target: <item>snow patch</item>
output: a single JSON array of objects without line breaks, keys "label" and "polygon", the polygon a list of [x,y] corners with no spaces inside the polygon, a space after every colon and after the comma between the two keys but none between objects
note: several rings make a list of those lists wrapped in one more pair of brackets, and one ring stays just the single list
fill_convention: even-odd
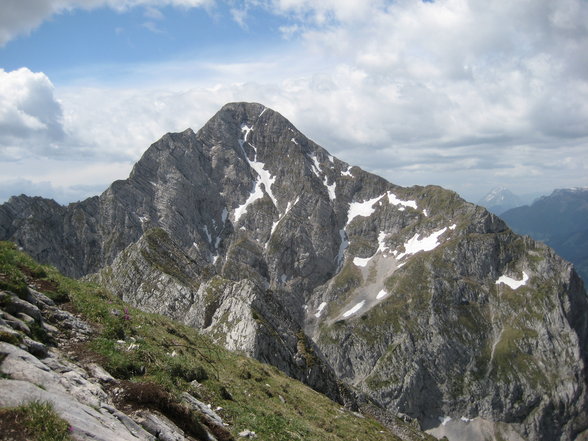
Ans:
[{"label": "snow patch", "polygon": [[[275,222],[272,225],[272,226],[270,233],[270,239],[278,225],[283,218],[288,214],[292,207],[296,205],[301,197],[297,197],[295,201],[292,204],[291,200],[287,205],[286,209],[283,215],[281,215],[279,219]],[[267,249],[267,245],[266,243],[266,247]]]},{"label": "snow patch", "polygon": [[250,166],[259,174],[258,183],[263,183],[265,190],[268,195],[272,200],[275,206],[277,207],[277,201],[271,190],[271,187],[275,181],[276,177],[272,177],[269,171],[265,169],[265,164],[259,161],[250,161]]},{"label": "snow patch", "polygon": [[267,109],[267,108],[264,107],[262,111],[261,112],[258,117],[261,117]]},{"label": "snow patch", "polygon": [[425,209],[423,211],[424,216],[427,217],[429,216],[428,211],[429,210]]},{"label": "snow patch", "polygon": [[250,195],[246,201],[240,206],[236,208],[234,214],[235,218],[235,222],[238,222],[239,220],[247,211],[248,206],[256,200],[263,197],[263,191],[258,184],[259,184],[259,180],[254,183],[254,187]]},{"label": "snow patch", "polygon": [[367,217],[374,213],[375,209],[373,205],[384,196],[379,196],[372,199],[362,202],[351,202],[349,206],[346,226],[350,224],[353,219],[358,216],[362,216]]},{"label": "snow patch", "polygon": [[498,284],[503,283],[507,285],[512,289],[515,290],[522,286],[526,285],[526,283],[529,279],[527,273],[523,271],[523,277],[521,280],[517,280],[512,278],[505,275],[501,276],[495,283]]},{"label": "snow patch", "polygon": [[449,422],[453,419],[452,418],[448,416],[443,416],[445,417],[439,417],[439,421],[440,421],[442,426],[444,426]]},{"label": "snow patch", "polygon": [[311,165],[311,168],[313,172],[316,176],[320,178],[320,175],[322,172],[320,164],[315,154],[311,156],[308,157],[313,161],[313,165]]},{"label": "snow patch", "polygon": [[331,185],[328,185],[328,179],[325,175],[324,181],[323,182],[328,191],[329,197],[331,201],[335,200],[336,198],[336,184],[335,180]]},{"label": "snow patch", "polygon": [[376,297],[377,300],[381,299],[388,295],[387,291],[383,289],[381,290],[380,290]]},{"label": "snow patch", "polygon": [[358,303],[350,309],[346,311],[343,315],[345,318],[350,316],[357,312],[364,306],[365,302],[365,300],[362,301]]},{"label": "snow patch", "polygon": [[298,145],[298,143],[294,137],[292,137],[291,139],[291,143],[292,142],[297,145]]},{"label": "snow patch", "polygon": [[283,284],[284,283],[287,281],[287,277],[286,274],[282,274],[280,278],[280,280]]},{"label": "snow patch", "polygon": [[352,177],[353,176],[351,172],[351,168],[353,167],[349,166],[346,171],[341,171],[341,175],[344,176],[348,176]]},{"label": "snow patch", "polygon": [[288,213],[294,205],[295,206],[299,201],[300,197],[298,196],[294,202],[288,202],[287,207],[285,211],[283,216],[287,215]]},{"label": "snow patch", "polygon": [[412,200],[405,201],[400,199],[394,194],[391,192],[387,192],[388,199],[389,203],[395,205],[395,206],[399,205],[402,207],[410,207],[417,210],[417,206],[416,201]]},{"label": "snow patch", "polygon": [[417,233],[410,239],[404,244],[405,252],[398,254],[397,258],[399,260],[408,255],[415,254],[421,251],[429,251],[434,249],[439,245],[438,238],[448,229],[446,228],[441,229],[441,230],[434,232],[430,235],[419,240],[419,234]]},{"label": "snow patch", "polygon": [[355,257],[353,260],[353,262],[356,266],[365,267],[369,262],[373,256],[368,258],[363,258]]},{"label": "snow patch", "polygon": [[226,207],[222,209],[224,210],[223,211],[221,216],[222,220],[223,225],[226,221],[228,217],[228,211]]},{"label": "snow patch", "polygon": [[[255,201],[263,197],[265,188],[265,193],[272,199],[274,206],[277,206],[277,202],[271,190],[271,187],[275,181],[276,177],[272,177],[269,171],[265,169],[265,165],[262,161],[257,161],[257,149],[252,144],[248,144],[255,150],[255,156],[253,160],[249,159],[243,148],[244,143],[247,142],[247,138],[249,134],[253,129],[245,124],[241,124],[241,129],[244,134],[243,140],[239,140],[239,144],[250,167],[254,169],[258,176],[256,180],[252,191],[245,203],[235,209],[235,222],[237,222],[247,211],[248,206]],[[263,190],[260,184],[263,184],[264,188]]]},{"label": "snow patch", "polygon": [[[244,138],[239,140],[239,144],[243,150],[243,146],[246,141],[247,143],[247,138],[249,134],[253,129],[253,127],[248,127],[244,122],[241,126],[241,130],[244,135],[243,137]],[[247,159],[247,155],[245,155],[246,157]]]},{"label": "snow patch", "polygon": [[468,423],[474,420],[463,416],[459,419],[463,422]]},{"label": "snow patch", "polygon": [[326,302],[322,302],[317,309],[316,314],[315,312],[315,317],[318,318],[321,316],[323,310],[327,305],[327,303]]},{"label": "snow patch", "polygon": [[390,250],[386,247],[384,240],[385,240],[386,233],[383,231],[381,231],[378,236],[378,248],[376,252],[376,253],[379,252],[385,253]]},{"label": "snow patch", "polygon": [[457,226],[458,225],[455,224],[451,225],[449,228],[448,226],[449,230],[455,230],[455,229]]}]

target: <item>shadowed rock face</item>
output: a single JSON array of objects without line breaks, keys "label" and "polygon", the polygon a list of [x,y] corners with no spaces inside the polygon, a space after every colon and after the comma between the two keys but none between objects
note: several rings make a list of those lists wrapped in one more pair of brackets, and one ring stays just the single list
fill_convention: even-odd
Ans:
[{"label": "shadowed rock face", "polygon": [[35,257],[75,276],[91,274],[134,305],[175,317],[212,335],[219,342],[274,365],[335,398],[344,400],[336,379],[342,379],[386,408],[417,418],[427,428],[435,428],[444,417],[476,419],[485,422],[463,429],[466,434],[477,428],[482,440],[494,421],[505,425],[500,437],[546,440],[570,440],[587,427],[585,377],[587,337],[586,292],[571,266],[543,245],[513,234],[500,219],[449,191],[434,186],[403,188],[341,161],[305,137],[281,115],[258,104],[234,103],[226,105],[197,133],[168,134],[150,147],[133,169],[129,179],[116,182],[99,197],[64,207],[43,199],[20,196],[0,206],[0,238],[13,240]]}]

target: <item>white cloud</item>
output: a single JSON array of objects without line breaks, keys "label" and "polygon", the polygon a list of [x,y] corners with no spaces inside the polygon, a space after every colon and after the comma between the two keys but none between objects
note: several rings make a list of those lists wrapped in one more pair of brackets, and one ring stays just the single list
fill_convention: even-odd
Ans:
[{"label": "white cloud", "polygon": [[59,150],[58,143],[64,139],[65,135],[62,124],[62,108],[54,94],[54,86],[44,73],[34,73],[25,67],[17,70],[9,72],[0,69],[0,158],[9,159],[20,155],[34,152],[39,153],[48,153]]},{"label": "white cloud", "polygon": [[163,20],[165,17],[163,13],[158,9],[152,6],[147,6],[144,13],[145,17],[150,19],[153,20]]},{"label": "white cloud", "polygon": [[39,196],[52,199],[64,205],[71,202],[80,201],[102,192],[106,189],[106,185],[78,185],[63,187],[55,186],[51,181],[44,181],[34,182],[27,179],[17,178],[18,179],[0,180],[0,203],[7,201],[10,197],[21,195],[21,194]]},{"label": "white cloud", "polygon": [[124,11],[136,7],[146,7],[150,18],[155,18],[157,8],[169,6],[188,8],[201,7],[208,7],[214,4],[216,0],[3,0],[1,5],[0,22],[0,46],[4,45],[16,36],[27,33],[34,29],[47,19],[56,14],[75,9],[92,9],[100,7],[109,7],[118,11]]},{"label": "white cloud", "polygon": [[[45,84],[45,118],[16,104],[14,88],[4,93],[10,106],[0,105],[0,123],[23,141],[41,133],[49,144],[66,136],[61,148],[97,157],[129,162],[137,159],[147,146],[168,131],[200,128],[226,101],[259,101],[281,112],[309,136],[346,161],[360,165],[402,185],[435,183],[454,188],[476,200],[478,195],[499,184],[526,191],[588,184],[588,4],[582,0],[490,2],[480,0],[394,1],[308,0],[246,0],[232,3],[243,28],[260,7],[285,19],[278,32],[290,39],[286,50],[282,45],[279,54],[250,52],[226,62],[179,61],[131,67],[129,75],[132,81],[141,78],[145,85],[60,89],[58,101],[48,79],[39,73],[35,84]],[[155,8],[164,3],[144,0],[115,2],[95,0],[83,3],[88,7],[108,5],[116,9],[140,5]],[[81,0],[38,2],[38,11],[50,4],[53,12],[82,4]],[[24,143],[7,143],[0,137],[5,154],[21,158]],[[188,7],[213,4],[200,1],[169,1],[165,3]],[[66,185],[83,184],[80,177]],[[49,156],[56,151],[46,148],[43,153]],[[57,130],[50,137],[49,124]]]},{"label": "white cloud", "polygon": [[[463,190],[472,181],[517,180],[529,189],[543,178],[546,187],[564,176],[549,167],[561,153],[583,165],[583,176],[576,168],[565,181],[576,179],[585,182],[588,145],[588,4],[581,0],[554,2],[549,0],[489,3],[481,0],[440,0],[430,3],[415,1],[379,2],[276,0],[265,4],[276,13],[293,14],[306,42],[316,56],[329,59],[334,67],[327,73],[298,81],[298,93],[289,107],[299,124],[320,135],[319,141],[337,148],[349,161],[357,162],[373,170],[385,170],[388,178],[405,183],[439,182]],[[390,167],[381,167],[388,160]]]},{"label": "white cloud", "polygon": [[[303,19],[310,19],[312,23],[319,25],[325,25],[335,20],[341,22],[350,22],[367,18],[375,12],[380,12],[389,1],[379,0],[269,0],[265,4],[276,12],[294,14]],[[252,0],[257,4],[260,0]]]}]

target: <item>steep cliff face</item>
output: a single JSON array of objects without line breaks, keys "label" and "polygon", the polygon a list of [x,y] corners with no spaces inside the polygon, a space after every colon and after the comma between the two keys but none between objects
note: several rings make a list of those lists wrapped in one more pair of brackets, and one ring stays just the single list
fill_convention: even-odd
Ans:
[{"label": "steep cliff face", "polygon": [[[439,431],[452,418],[456,435],[475,432],[478,440],[501,436],[506,439],[570,440],[588,426],[586,410],[587,304],[584,287],[571,267],[546,247],[513,234],[500,219],[449,191],[434,186],[403,188],[341,161],[305,137],[283,116],[258,104],[227,104],[200,131],[166,135],[147,150],[127,180],[115,182],[101,197],[63,207],[45,200],[17,197],[0,207],[1,238],[13,240],[37,257],[73,275],[91,274],[135,306],[173,316],[212,335],[218,342],[272,364],[336,398],[341,398],[335,376],[355,386],[383,406],[418,419],[425,427]],[[44,246],[35,245],[41,236],[46,241]]]},{"label": "steep cliff face", "polygon": [[[586,425],[585,354],[586,341],[585,318],[580,318],[577,311],[586,311],[586,297],[581,284],[570,265],[552,254],[546,247],[507,232],[497,234],[469,233],[466,240],[448,238],[432,252],[416,254],[384,282],[380,302],[370,306],[369,278],[382,267],[377,255],[363,270],[356,273],[357,285],[348,291],[349,300],[342,302],[327,287],[320,297],[327,304],[313,334],[320,348],[342,379],[356,385],[387,407],[402,411],[422,421],[425,428],[433,428],[448,417],[458,420],[480,419],[512,423],[523,439],[572,439]],[[363,307],[353,312],[358,303]]]}]

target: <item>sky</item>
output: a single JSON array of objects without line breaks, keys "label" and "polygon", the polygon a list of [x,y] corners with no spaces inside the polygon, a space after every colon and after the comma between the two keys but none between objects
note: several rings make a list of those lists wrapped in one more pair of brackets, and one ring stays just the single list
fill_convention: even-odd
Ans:
[{"label": "sky", "polygon": [[339,158],[403,186],[437,184],[456,191],[475,203],[495,186],[504,186],[519,195],[549,194],[555,188],[588,187],[588,0],[393,0],[1,0],[0,5],[0,202],[20,193],[53,198],[64,204],[102,193],[115,179],[125,179],[147,147],[166,133],[199,128],[227,102],[240,101],[259,102],[281,113],[305,134]]}]

